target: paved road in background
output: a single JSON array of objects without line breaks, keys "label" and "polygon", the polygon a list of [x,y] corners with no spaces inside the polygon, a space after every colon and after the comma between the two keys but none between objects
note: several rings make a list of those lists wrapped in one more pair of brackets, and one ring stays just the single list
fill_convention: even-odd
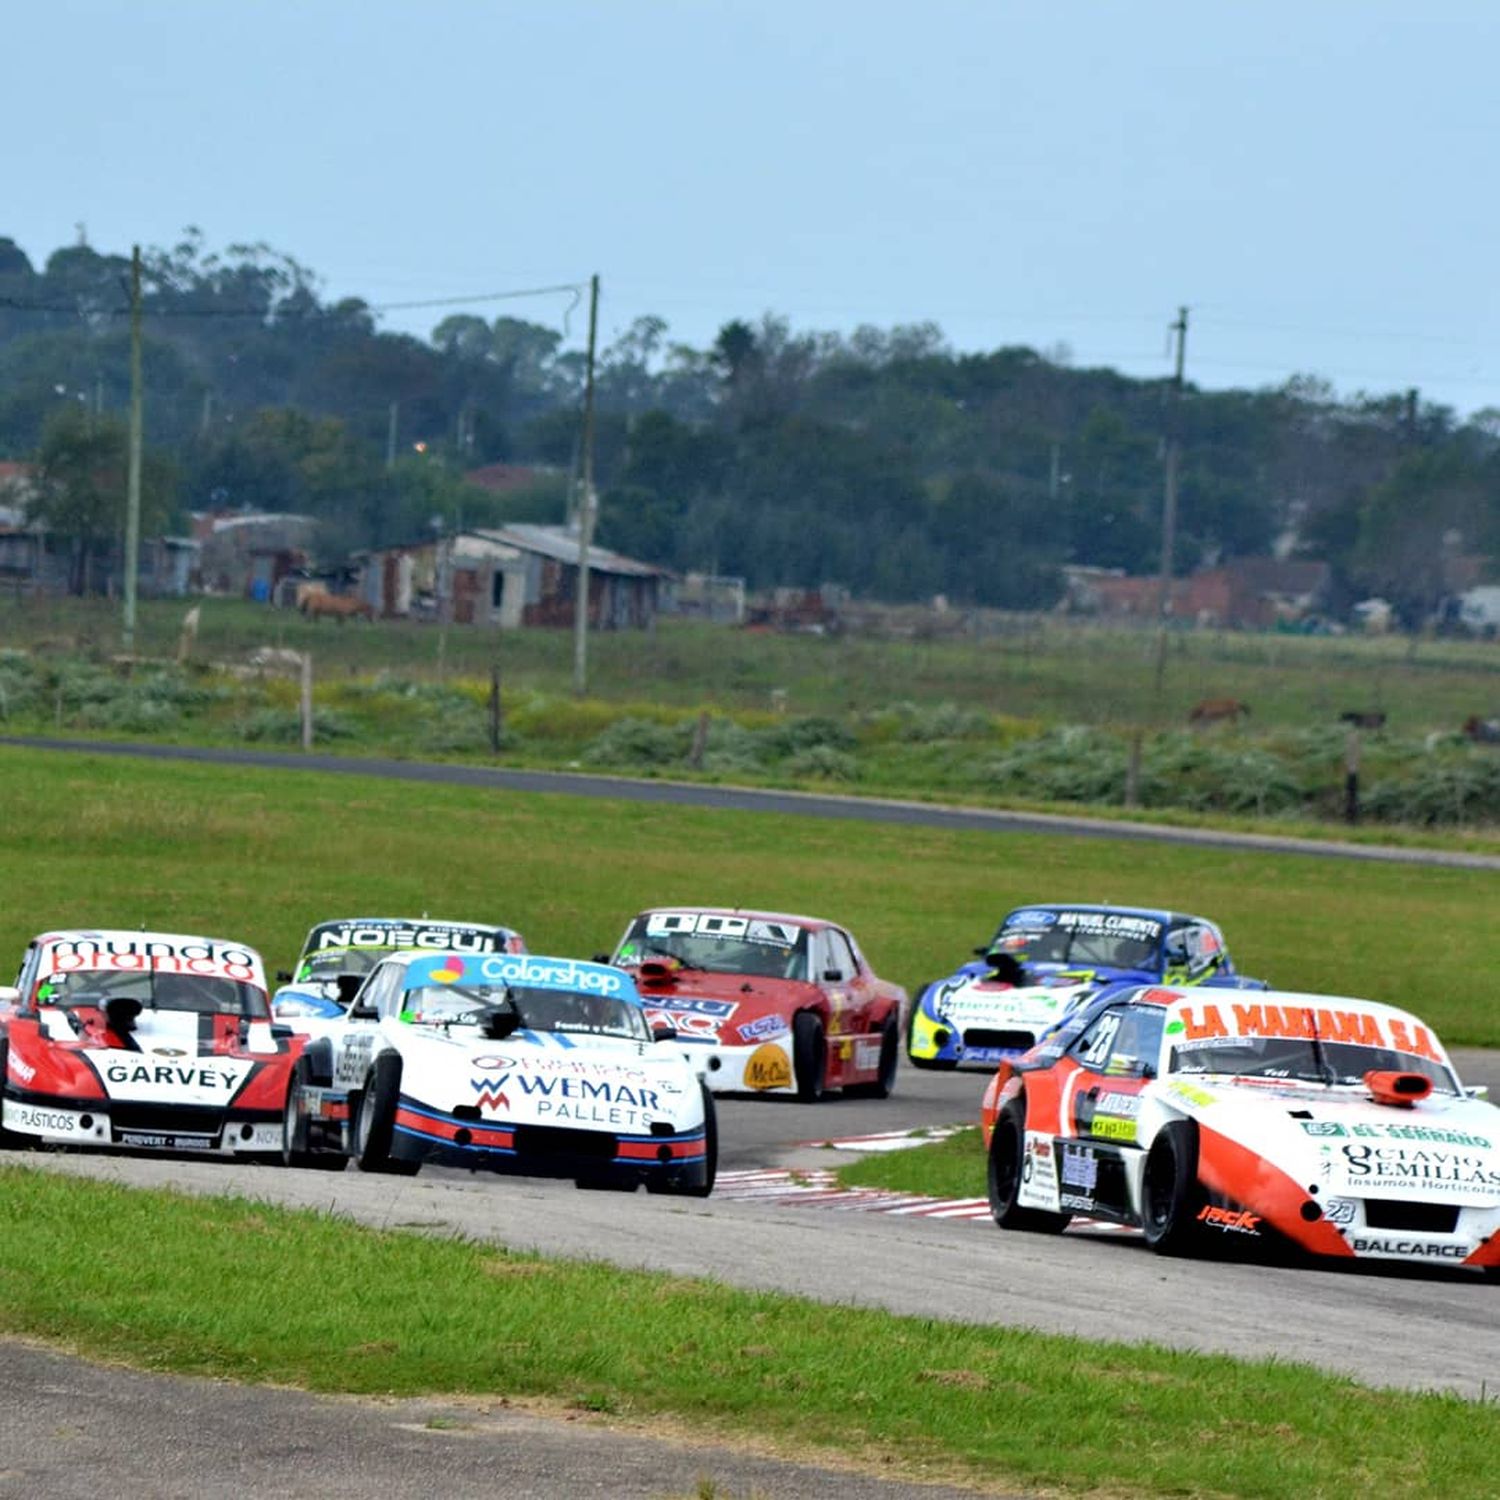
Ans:
[{"label": "paved road in background", "polygon": [[429,762],[186,746],[84,741],[49,737],[0,738],[0,745],[52,751],[364,776],[508,792],[548,793],[723,810],[746,811],[974,831],[1133,840],[1222,849],[1259,850],[1288,854],[1500,872],[1500,857],[1455,851],[1352,844],[1205,829],[961,807],[887,799],[728,787],[599,775],[517,770]]}]

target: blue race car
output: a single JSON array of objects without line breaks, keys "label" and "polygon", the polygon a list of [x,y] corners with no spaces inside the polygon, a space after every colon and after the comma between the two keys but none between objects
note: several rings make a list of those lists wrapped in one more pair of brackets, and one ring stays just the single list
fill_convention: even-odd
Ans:
[{"label": "blue race car", "polygon": [[950,1069],[961,1064],[990,1067],[1026,1051],[1081,1004],[1109,985],[1158,983],[1264,990],[1266,983],[1237,975],[1219,927],[1203,917],[1155,909],[1061,903],[1026,905],[1007,914],[990,943],[975,950],[978,957],[953,974],[919,989],[908,1027],[907,1054],[915,1067]]}]

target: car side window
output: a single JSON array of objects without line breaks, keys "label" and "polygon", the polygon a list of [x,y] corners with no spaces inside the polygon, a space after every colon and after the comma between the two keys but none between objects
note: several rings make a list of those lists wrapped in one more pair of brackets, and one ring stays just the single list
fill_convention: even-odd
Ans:
[{"label": "car side window", "polygon": [[1073,1052],[1081,1063],[1092,1070],[1119,1076],[1139,1075],[1148,1068],[1154,1073],[1157,1068],[1163,1032],[1165,1012],[1161,1007],[1124,1005],[1110,1008],[1095,1019],[1074,1045]]},{"label": "car side window", "polygon": [[827,944],[828,967],[839,970],[843,980],[847,981],[855,978],[858,972],[858,965],[848,941],[844,934],[836,929],[829,929],[826,934]]},{"label": "car side window", "polygon": [[1095,1019],[1074,1044],[1073,1050],[1079,1061],[1089,1068],[1102,1069],[1109,1056],[1121,1024],[1122,1010],[1116,1007],[1107,1010]]},{"label": "car side window", "polygon": [[399,968],[395,963],[384,962],[374,971],[356,996],[354,1004],[363,1009],[371,1009],[384,1015],[388,1010],[387,1002],[395,991]]}]

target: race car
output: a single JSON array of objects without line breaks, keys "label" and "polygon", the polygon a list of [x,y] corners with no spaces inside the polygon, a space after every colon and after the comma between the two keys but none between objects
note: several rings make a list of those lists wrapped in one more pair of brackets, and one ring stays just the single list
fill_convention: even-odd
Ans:
[{"label": "race car", "polygon": [[804,1101],[817,1101],[829,1088],[884,1099],[894,1086],[905,990],[876,977],[849,931],[824,919],[737,909],[674,906],[644,911],[631,920],[611,960],[635,976],[652,1025],[669,1025],[714,1092],[791,1092]]},{"label": "race car", "polygon": [[1076,1215],[1139,1228],[1150,1247],[1164,1254],[1192,1254],[1211,1246],[1278,1247],[1330,1258],[1465,1265],[1500,1276],[1500,1111],[1463,1087],[1433,1031],[1405,1010],[1360,999],[1280,992],[1245,993],[1144,986],[1098,995],[1024,1058],[1003,1063],[984,1095],[981,1123],[988,1156],[990,1206],[1000,1227],[1057,1233]]},{"label": "race car", "polygon": [[3,1054],[3,1136],[8,1146],[38,1144],[258,1155],[272,1162],[280,1157],[283,1115],[292,1069],[305,1041],[272,1024],[261,957],[242,943],[198,936],[131,931],[53,931],[36,936],[27,949],[14,987],[0,992],[0,1050]]},{"label": "race car", "polygon": [[370,971],[383,956],[400,949],[478,953],[527,951],[519,932],[504,926],[440,921],[424,917],[417,919],[367,918],[334,919],[317,924],[309,932],[293,971],[282,971],[276,976],[281,984],[272,998],[273,1017],[296,1031],[316,1036],[325,1033],[328,1023],[339,1019]]},{"label": "race car", "polygon": [[354,1160],[363,1171],[414,1175],[424,1162],[529,1176],[573,1178],[579,1187],[635,1189],[699,1196],[711,1193],[717,1169],[717,1129],[712,1097],[675,1046],[663,1045],[653,1034],[630,976],[608,965],[527,954],[405,951],[381,960],[330,1035],[312,1042],[294,1072],[285,1113],[283,1156],[289,1166]]},{"label": "race car", "polygon": [[993,1067],[1005,1058],[1022,1054],[1076,1006],[1109,984],[1155,982],[1262,990],[1266,983],[1237,975],[1219,927],[1205,918],[1162,910],[1079,904],[1031,904],[1009,912],[988,944],[975,950],[977,957],[950,976],[922,987],[911,1013],[906,1045],[910,1059],[917,1068]]}]

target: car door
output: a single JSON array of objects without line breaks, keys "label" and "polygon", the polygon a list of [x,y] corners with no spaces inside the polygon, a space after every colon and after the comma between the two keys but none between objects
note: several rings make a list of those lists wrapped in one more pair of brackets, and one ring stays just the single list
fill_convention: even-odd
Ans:
[{"label": "car door", "polygon": [[379,1017],[387,1013],[397,992],[404,962],[387,959],[374,969],[351,1002],[345,1023],[340,1027],[334,1043],[333,1080],[335,1088],[350,1090],[363,1087],[380,1040]]},{"label": "car door", "polygon": [[1163,1008],[1124,1002],[1106,1008],[1076,1040],[1069,1053],[1079,1066],[1069,1079],[1059,1119],[1064,1134],[1058,1141],[1057,1166],[1062,1207],[1104,1218],[1129,1218],[1129,1160],[1138,1150],[1138,1121],[1142,1092],[1157,1071],[1165,1014]]},{"label": "car door", "polygon": [[[847,935],[840,929],[830,928],[825,931],[827,968],[823,973],[824,980],[830,987],[830,997],[834,991],[841,991],[844,997],[841,1033],[863,1034],[873,1029],[870,1014],[873,996],[870,976],[861,964]],[[832,978],[835,973],[840,977],[836,980]]]}]

